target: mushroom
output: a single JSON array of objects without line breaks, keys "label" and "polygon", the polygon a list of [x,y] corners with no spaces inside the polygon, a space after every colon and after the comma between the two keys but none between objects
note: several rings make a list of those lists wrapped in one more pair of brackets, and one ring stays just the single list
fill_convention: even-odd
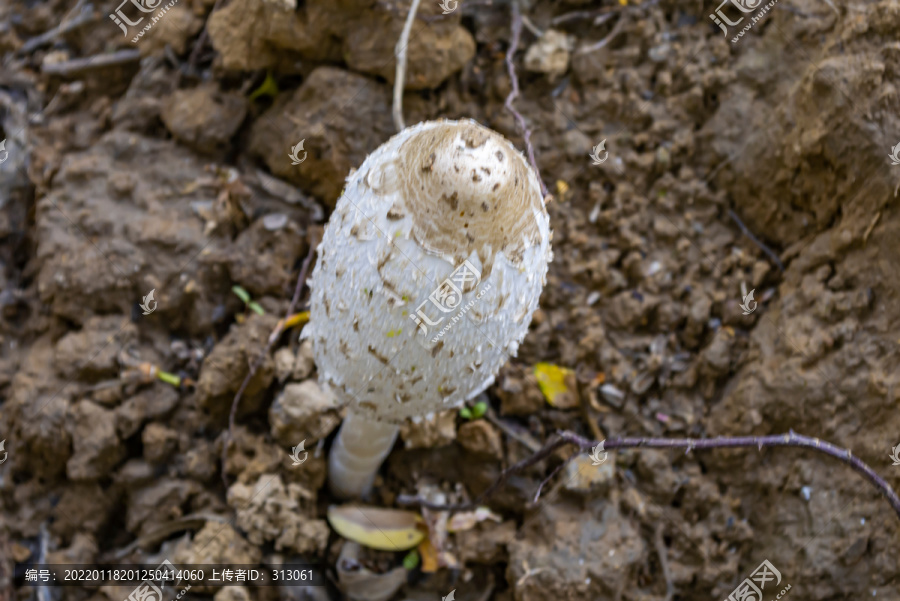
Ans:
[{"label": "mushroom", "polygon": [[520,152],[503,136],[470,120],[439,120],[408,127],[379,147],[350,177],[325,230],[311,282],[310,322],[302,335],[311,340],[321,385],[350,408],[329,453],[329,483],[333,494],[345,498],[367,495],[383,460],[391,450],[402,420],[430,418],[435,412],[456,407],[486,390],[509,357],[515,356],[536,308],[551,258],[549,220],[537,177]]}]

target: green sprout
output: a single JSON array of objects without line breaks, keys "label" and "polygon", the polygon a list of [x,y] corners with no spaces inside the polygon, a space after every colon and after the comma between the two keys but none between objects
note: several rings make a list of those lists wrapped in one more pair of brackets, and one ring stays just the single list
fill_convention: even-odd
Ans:
[{"label": "green sprout", "polygon": [[404,568],[408,571],[412,571],[418,566],[420,562],[420,558],[419,554],[416,549],[412,549],[404,558],[402,564]]},{"label": "green sprout", "polygon": [[489,405],[483,401],[478,401],[472,408],[464,407],[459,410],[460,417],[467,420],[472,420],[481,418],[486,412]]},{"label": "green sprout", "polygon": [[276,81],[270,72],[268,72],[264,81],[257,89],[253,91],[249,97],[250,101],[254,101],[258,98],[264,96],[273,98],[280,92]]},{"label": "green sprout", "polygon": [[238,285],[234,285],[232,288],[233,293],[241,299],[245,306],[259,315],[264,315],[265,311],[258,303],[252,300],[249,293],[245,289]]}]

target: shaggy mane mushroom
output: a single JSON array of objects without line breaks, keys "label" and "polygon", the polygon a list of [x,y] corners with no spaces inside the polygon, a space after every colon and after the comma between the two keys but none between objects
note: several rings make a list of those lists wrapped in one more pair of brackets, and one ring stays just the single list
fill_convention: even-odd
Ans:
[{"label": "shaggy mane mushroom", "polygon": [[311,279],[311,320],[303,335],[311,340],[321,383],[350,407],[329,456],[329,482],[334,493],[345,498],[367,494],[378,469],[394,443],[400,423],[407,418],[417,420],[464,403],[488,387],[503,364],[516,353],[536,309],[551,258],[549,220],[536,175],[510,141],[473,121],[443,121],[426,122],[403,130],[372,153],[349,179],[318,248],[319,259]]}]

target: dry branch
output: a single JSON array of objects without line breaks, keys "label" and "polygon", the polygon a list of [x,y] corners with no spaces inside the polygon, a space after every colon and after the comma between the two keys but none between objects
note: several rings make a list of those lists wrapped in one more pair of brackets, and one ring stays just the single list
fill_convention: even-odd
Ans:
[{"label": "dry branch", "polygon": [[467,511],[477,507],[493,494],[513,475],[547,458],[557,449],[569,445],[575,446],[578,453],[589,451],[603,442],[605,451],[628,448],[685,448],[687,453],[693,450],[702,450],[720,448],[769,447],[786,446],[806,448],[832,456],[861,474],[885,496],[900,518],[900,498],[890,485],[871,468],[848,450],[817,438],[796,434],[791,429],[790,433],[764,436],[720,437],[705,439],[685,439],[622,437],[609,438],[604,441],[593,441],[568,431],[560,432],[536,453],[504,470],[496,481],[472,502],[450,505],[434,504],[415,496],[401,495],[396,502],[401,505],[418,505],[432,510],[455,511]]}]

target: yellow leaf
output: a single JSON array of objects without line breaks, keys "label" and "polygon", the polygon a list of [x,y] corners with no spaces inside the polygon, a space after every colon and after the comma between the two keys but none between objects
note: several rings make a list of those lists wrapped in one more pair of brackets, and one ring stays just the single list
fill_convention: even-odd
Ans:
[{"label": "yellow leaf", "polygon": [[551,406],[562,409],[569,409],[577,406],[577,396],[574,391],[575,385],[575,375],[573,370],[548,363],[537,363],[534,368],[534,373],[543,394]]},{"label": "yellow leaf", "polygon": [[439,567],[437,550],[434,547],[430,540],[426,538],[419,545],[418,550],[422,561],[421,564],[421,571],[424,573],[433,573],[437,571]]},{"label": "yellow leaf", "polygon": [[301,311],[303,312],[296,313],[287,318],[284,325],[285,329],[304,324],[309,321],[309,311]]},{"label": "yellow leaf", "polygon": [[336,532],[345,538],[372,549],[388,551],[402,551],[414,548],[426,537],[427,529],[420,515],[411,511],[354,505],[330,506],[327,513],[327,519]]}]

